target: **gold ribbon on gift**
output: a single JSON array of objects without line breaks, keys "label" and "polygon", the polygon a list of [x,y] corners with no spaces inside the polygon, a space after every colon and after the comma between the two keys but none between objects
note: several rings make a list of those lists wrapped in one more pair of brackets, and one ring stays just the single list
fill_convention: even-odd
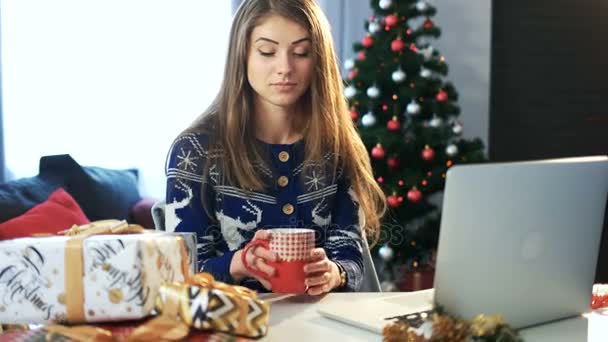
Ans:
[{"label": "gold ribbon on gift", "polygon": [[[229,285],[215,280],[211,274],[205,273],[191,274],[184,240],[180,237],[176,237],[180,241],[181,267],[185,279],[185,283],[166,283],[162,285],[164,297],[161,307],[161,314],[135,329],[127,338],[128,342],[153,341],[175,341],[180,340],[187,336],[193,323],[190,310],[189,291],[191,286],[196,286],[207,291],[221,291],[235,303],[239,314],[238,325],[233,333],[243,336],[254,337],[260,337],[258,331],[248,323],[249,309],[249,302],[254,301],[260,308],[261,313],[258,320],[265,324],[269,317],[269,304],[257,299],[257,292],[245,287]],[[83,282],[84,270],[82,254],[83,241],[92,235],[109,234],[122,234],[143,233],[147,232],[143,227],[136,225],[129,225],[125,221],[111,220],[102,220],[83,226],[75,226],[68,230],[59,233],[74,237],[66,242],[65,265],[66,274],[65,278],[66,290],[70,295],[66,297],[67,321],[72,322],[83,322],[85,318],[84,311],[84,293]],[[106,330],[86,325],[68,327],[62,325],[55,324],[47,326],[48,334],[59,334],[77,341],[97,341],[104,342],[113,340],[112,333]],[[206,328],[215,329],[227,332],[228,328],[216,321],[220,326],[212,325]]]},{"label": "gold ribbon on gift", "polygon": [[125,234],[144,233],[145,229],[138,225],[130,225],[126,221],[112,220],[102,220],[93,222],[83,226],[74,226],[68,230],[60,232],[60,234],[73,237],[66,242],[65,258],[64,262],[65,266],[65,296],[66,314],[68,322],[83,322],[85,319],[84,306],[84,284],[83,280],[84,272],[84,263],[82,253],[83,242],[87,238],[94,235],[109,234]]}]

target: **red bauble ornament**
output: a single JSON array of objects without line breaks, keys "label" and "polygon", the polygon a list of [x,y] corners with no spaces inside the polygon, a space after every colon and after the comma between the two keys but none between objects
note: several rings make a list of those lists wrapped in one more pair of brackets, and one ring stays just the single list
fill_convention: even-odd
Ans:
[{"label": "red bauble ornament", "polygon": [[395,115],[393,118],[387,122],[387,129],[394,132],[397,131],[399,131],[401,127],[400,123]]},{"label": "red bauble ornament", "polygon": [[399,38],[394,40],[393,40],[391,44],[391,50],[395,52],[399,52],[403,50],[405,46],[404,42]]},{"label": "red bauble ornament", "polygon": [[426,19],[423,25],[424,29],[432,29],[434,26],[434,24],[432,20],[430,19]]},{"label": "red bauble ornament", "polygon": [[351,109],[350,114],[351,117],[353,121],[354,121],[358,120],[359,116],[359,114],[355,109]]},{"label": "red bauble ornament", "polygon": [[386,16],[385,20],[385,24],[390,27],[395,26],[398,22],[398,18],[396,15],[392,14],[387,16]]},{"label": "red bauble ornament", "polygon": [[386,198],[387,202],[387,203],[391,208],[395,208],[399,207],[401,202],[399,201],[399,197],[394,194],[392,195],[391,195]]},{"label": "red bauble ornament", "polygon": [[399,162],[397,158],[389,158],[387,161],[387,163],[388,167],[394,170],[398,168],[399,166]]},{"label": "red bauble ornament", "polygon": [[434,159],[435,153],[433,149],[427,145],[423,150],[421,154],[423,160],[430,162],[431,161]]},{"label": "red bauble ornament", "polygon": [[370,35],[366,35],[362,40],[362,45],[367,48],[369,48],[373,45],[374,41],[373,37]]},{"label": "red bauble ornament", "polygon": [[348,78],[349,80],[353,80],[357,75],[357,71],[355,70],[350,70],[348,74]]},{"label": "red bauble ornament", "polygon": [[372,147],[371,153],[372,157],[376,159],[383,159],[385,156],[385,151],[381,144],[377,144],[373,149]]},{"label": "red bauble ornament", "polygon": [[412,201],[410,202],[416,203],[420,202],[422,199],[422,192],[420,191],[415,187],[408,191],[407,196],[408,200]]},{"label": "red bauble ornament", "polygon": [[366,59],[366,55],[364,51],[360,51],[357,55],[358,60],[361,60],[362,61]]},{"label": "red bauble ornament", "polygon": [[437,93],[436,98],[436,100],[439,102],[444,102],[448,100],[448,93],[446,91],[442,90],[441,90]]}]

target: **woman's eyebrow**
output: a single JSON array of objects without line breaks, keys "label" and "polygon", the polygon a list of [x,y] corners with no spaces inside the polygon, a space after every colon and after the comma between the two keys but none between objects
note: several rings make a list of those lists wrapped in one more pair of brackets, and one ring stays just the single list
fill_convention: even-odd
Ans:
[{"label": "woman's eyebrow", "polygon": [[[255,41],[256,43],[261,40],[264,41],[266,41],[274,44],[279,45],[279,42],[273,40],[268,38],[262,37],[260,37]],[[305,41],[311,41],[311,39],[307,37],[296,40],[296,41],[290,43],[293,45],[298,44]]]}]

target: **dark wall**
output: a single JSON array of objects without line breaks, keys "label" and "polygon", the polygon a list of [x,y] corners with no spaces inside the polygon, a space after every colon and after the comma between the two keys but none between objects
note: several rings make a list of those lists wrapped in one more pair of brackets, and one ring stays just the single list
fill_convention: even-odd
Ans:
[{"label": "dark wall", "polygon": [[[544,0],[517,0],[513,1],[493,1],[490,112],[490,158],[494,161],[504,161],[604,154],[608,154],[608,46],[605,42],[608,35],[608,2],[593,0],[555,0],[548,2]],[[598,280],[608,282],[608,232],[605,224],[603,242],[598,269]]]}]

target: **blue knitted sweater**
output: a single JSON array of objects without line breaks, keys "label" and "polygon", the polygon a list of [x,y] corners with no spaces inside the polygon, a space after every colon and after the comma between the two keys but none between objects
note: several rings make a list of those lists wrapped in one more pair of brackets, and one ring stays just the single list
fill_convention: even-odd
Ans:
[{"label": "blue knitted sweater", "polygon": [[[316,245],[325,249],[329,258],[343,267],[347,275],[346,291],[356,291],[361,283],[363,272],[361,245],[362,237],[359,222],[359,207],[353,192],[339,169],[335,178],[326,171],[333,157],[331,153],[326,154],[323,161],[308,164],[304,175],[304,142],[300,141],[293,144],[268,144],[260,142],[269,156],[263,161],[256,161],[255,166],[267,186],[263,192],[252,192],[227,184],[223,184],[221,171],[209,154],[208,135],[196,133],[186,133],[179,136],[171,146],[166,167],[167,182],[166,203],[166,229],[170,231],[196,232],[198,240],[198,259],[200,272],[210,272],[217,280],[232,284],[236,284],[229,271],[230,264],[234,253],[245,246],[253,237],[256,230],[279,227],[310,228],[316,231]],[[239,284],[261,292],[266,291],[258,281],[252,278],[245,278]],[[203,179],[204,168],[208,168],[208,176]],[[206,202],[207,212],[202,206]]]}]

